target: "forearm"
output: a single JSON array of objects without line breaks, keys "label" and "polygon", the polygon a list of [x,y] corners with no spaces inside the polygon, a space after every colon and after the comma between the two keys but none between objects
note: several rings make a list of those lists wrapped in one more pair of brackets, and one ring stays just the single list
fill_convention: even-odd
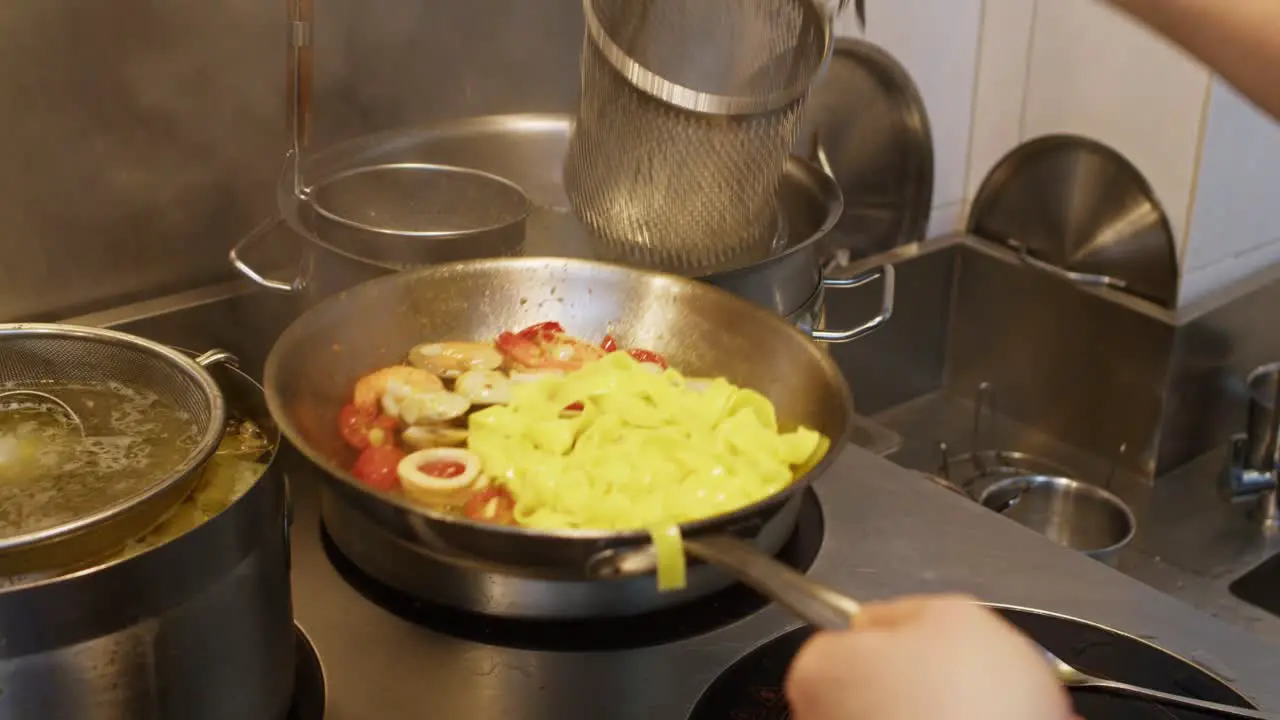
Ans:
[{"label": "forearm", "polygon": [[1110,0],[1114,4],[1164,34],[1210,66],[1245,95],[1280,120],[1280,0]]}]

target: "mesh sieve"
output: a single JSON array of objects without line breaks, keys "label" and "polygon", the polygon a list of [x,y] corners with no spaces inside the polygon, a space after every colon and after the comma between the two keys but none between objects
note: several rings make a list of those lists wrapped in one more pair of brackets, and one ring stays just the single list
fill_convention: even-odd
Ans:
[{"label": "mesh sieve", "polygon": [[[166,473],[151,473],[137,478],[114,476],[100,487],[78,487],[42,496],[37,507],[24,504],[20,512],[11,507],[0,507],[0,575],[65,567],[109,552],[147,530],[185,497],[199,476],[198,470],[217,448],[226,420],[225,404],[217,384],[200,365],[229,357],[222,353],[209,353],[194,361],[166,347],[122,333],[95,328],[41,324],[0,325],[0,391],[35,390],[57,394],[56,388],[74,385],[101,386],[110,382],[151,392],[187,415],[193,428],[190,448],[182,462]],[[0,401],[0,414],[10,406]],[[68,518],[52,524],[49,517]]]},{"label": "mesh sieve", "polygon": [[582,55],[579,112],[565,167],[564,186],[576,213],[617,259],[678,272],[700,272],[753,262],[768,256],[778,235],[775,197],[810,83],[825,63],[831,48],[831,17],[812,0],[584,0],[587,28]]}]

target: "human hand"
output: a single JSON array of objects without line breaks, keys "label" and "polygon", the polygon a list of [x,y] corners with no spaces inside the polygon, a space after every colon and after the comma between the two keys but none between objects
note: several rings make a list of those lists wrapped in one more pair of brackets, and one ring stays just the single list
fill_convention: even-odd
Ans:
[{"label": "human hand", "polygon": [[1052,674],[1037,646],[994,612],[968,598],[953,596],[907,598],[865,605],[849,631],[818,633],[801,649],[790,668],[785,685],[793,719],[802,720],[1071,720],[1074,716],[1068,694]]}]

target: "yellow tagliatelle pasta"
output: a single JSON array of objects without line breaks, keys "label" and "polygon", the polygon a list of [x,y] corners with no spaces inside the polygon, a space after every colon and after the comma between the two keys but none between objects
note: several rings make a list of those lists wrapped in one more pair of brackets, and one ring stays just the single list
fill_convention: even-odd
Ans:
[{"label": "yellow tagliatelle pasta", "polygon": [[[669,534],[677,524],[730,512],[775,494],[794,481],[798,469],[812,466],[829,448],[828,438],[806,427],[780,432],[772,403],[760,393],[732,385],[724,379],[690,379],[671,369],[662,371],[618,351],[569,374],[544,378],[515,388],[509,404],[490,407],[470,416],[468,448],[479,457],[485,474],[507,487],[515,499],[515,520],[527,527],[549,529],[649,530],[652,535]],[[577,402],[582,412],[564,412]]]}]

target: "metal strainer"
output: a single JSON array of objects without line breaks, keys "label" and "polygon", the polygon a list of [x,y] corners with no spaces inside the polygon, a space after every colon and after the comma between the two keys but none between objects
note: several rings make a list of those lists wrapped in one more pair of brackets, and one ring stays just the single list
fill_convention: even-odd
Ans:
[{"label": "metal strainer", "polygon": [[754,262],[769,255],[778,233],[774,199],[810,84],[829,56],[832,39],[832,14],[813,0],[584,0],[586,32],[582,57],[579,115],[566,162],[564,184],[576,213],[617,259],[678,272],[701,272]]},{"label": "metal strainer", "polygon": [[105,386],[108,382],[148,391],[186,415],[192,430],[187,440],[185,457],[170,469],[154,469],[146,474],[123,471],[105,475],[90,486],[55,486],[52,472],[29,483],[4,478],[4,464],[0,461],[0,576],[58,570],[106,555],[148,530],[186,497],[200,477],[199,470],[218,447],[226,420],[226,407],[219,387],[202,366],[233,360],[229,354],[214,350],[193,360],[170,348],[133,336],[105,329],[51,324],[0,324],[0,392],[9,393],[0,403],[0,420],[27,394],[12,391],[32,390],[57,399],[58,412],[70,412],[78,421],[88,412],[107,411],[58,392],[69,386]]}]

